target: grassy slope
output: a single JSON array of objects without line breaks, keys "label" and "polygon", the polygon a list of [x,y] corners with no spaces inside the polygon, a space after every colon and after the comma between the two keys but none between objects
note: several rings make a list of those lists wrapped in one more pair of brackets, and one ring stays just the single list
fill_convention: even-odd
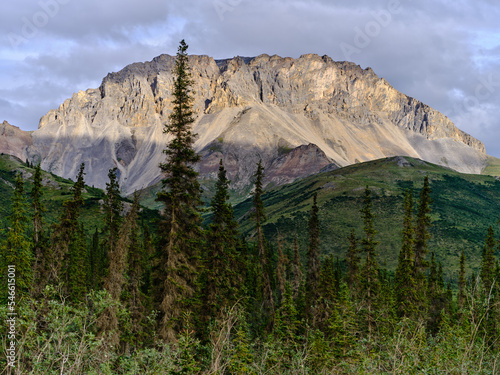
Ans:
[{"label": "grassy slope", "polygon": [[483,169],[482,174],[487,175],[496,176],[500,176],[500,159],[492,156],[488,156],[488,164],[484,170]]},{"label": "grassy slope", "polygon": [[[25,190],[27,194],[31,191],[34,171],[34,169],[28,167],[18,159],[12,156],[6,155],[0,155],[0,228],[4,229],[7,224],[7,218],[10,213],[10,198],[13,192],[13,188],[15,181],[15,176],[18,171],[22,171],[25,178]],[[47,172],[42,172],[42,176],[46,181],[50,181],[49,186],[43,186],[43,198],[44,204],[47,209],[44,218],[46,228],[57,222],[63,210],[63,202],[71,198],[71,193],[70,189],[73,185],[73,181],[62,178]],[[96,227],[101,228],[103,219],[100,201],[104,196],[103,190],[86,186],[83,195],[85,201],[80,220],[84,225],[88,233],[92,233]],[[141,218],[147,222],[154,220],[155,212],[148,209],[143,209]]]},{"label": "grassy slope", "polygon": [[[307,249],[307,222],[314,192],[318,192],[319,215],[322,227],[321,238],[323,254],[332,253],[343,258],[347,249],[347,236],[353,228],[360,238],[362,234],[362,219],[359,211],[362,207],[364,188],[368,185],[373,193],[374,212],[377,217],[375,223],[379,245],[379,263],[392,270],[396,267],[400,244],[403,196],[405,189],[412,188],[417,199],[425,175],[429,176],[432,191],[433,205],[430,249],[436,252],[437,257],[443,264],[446,275],[455,277],[460,253],[464,249],[470,267],[476,270],[479,265],[484,238],[488,225],[494,225],[500,216],[500,182],[490,176],[461,174],[439,166],[406,157],[412,166],[398,166],[398,158],[391,158],[353,165],[330,172],[319,174],[266,192],[263,198],[268,218],[264,228],[268,238],[275,238],[278,232],[290,245],[294,236],[297,236],[303,252]],[[242,230],[248,234],[252,234],[252,224],[248,217],[252,200],[246,200],[235,207],[235,214],[240,220]]]}]

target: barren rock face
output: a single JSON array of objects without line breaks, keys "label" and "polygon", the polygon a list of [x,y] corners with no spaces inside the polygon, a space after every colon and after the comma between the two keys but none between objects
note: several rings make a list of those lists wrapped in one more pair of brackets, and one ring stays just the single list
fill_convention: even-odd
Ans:
[{"label": "barren rock face", "polygon": [[26,149],[33,143],[30,133],[23,131],[17,127],[11,125],[5,120],[0,126],[0,152],[6,154],[13,155],[24,161],[27,157]]},{"label": "barren rock face", "polygon": [[[368,68],[364,70],[350,62],[334,62],[327,56],[305,55],[296,59],[263,55],[253,58],[236,58],[216,61],[208,56],[190,56],[194,96],[194,108],[197,118],[192,130],[199,135],[194,148],[204,156],[198,167],[202,178],[216,177],[219,160],[223,159],[234,187],[244,189],[249,185],[259,159],[264,162],[268,183],[281,184],[311,174],[332,163],[339,166],[395,155],[406,155],[420,158],[465,172],[479,173],[487,162],[483,144],[455,127],[448,118],[424,104],[399,92]],[[150,62],[131,64],[118,73],[109,73],[99,88],[77,93],[42,118],[38,130],[33,133],[34,144],[28,150],[29,158],[42,160],[42,168],[66,177],[74,178],[80,163],[85,161],[87,169],[86,183],[104,188],[109,168],[118,167],[122,189],[126,194],[148,186],[161,178],[158,166],[165,159],[162,151],[170,138],[162,130],[172,109],[171,98],[175,57],[162,55]]]}]

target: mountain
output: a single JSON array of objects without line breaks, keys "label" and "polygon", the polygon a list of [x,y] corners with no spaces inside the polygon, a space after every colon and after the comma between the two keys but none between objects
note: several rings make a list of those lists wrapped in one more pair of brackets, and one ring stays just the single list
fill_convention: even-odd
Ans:
[{"label": "mountain", "polygon": [[13,155],[22,160],[26,160],[27,156],[27,149],[33,144],[33,140],[31,136],[30,132],[26,132],[22,130],[17,127],[10,124],[5,120],[0,126],[0,153],[9,155]]},{"label": "mountain", "polygon": [[[264,193],[263,198],[267,220],[263,227],[267,239],[274,244],[278,234],[285,247],[291,248],[296,236],[301,249],[308,249],[308,222],[314,193],[317,193],[319,210],[321,250],[323,256],[331,253],[343,260],[348,246],[348,236],[353,228],[360,239],[363,233],[363,223],[360,211],[363,206],[364,190],[367,185],[372,192],[374,223],[377,232],[375,239],[380,242],[377,248],[378,260],[383,267],[393,271],[396,267],[401,244],[404,193],[406,189],[412,190],[417,204],[425,175],[429,176],[432,204],[429,252],[435,251],[437,260],[442,262],[447,276],[457,276],[459,257],[464,250],[468,266],[477,273],[480,266],[483,246],[488,227],[496,224],[500,215],[500,179],[491,176],[464,174],[418,159],[407,157],[391,157],[353,165],[301,179],[293,183],[270,189]],[[254,224],[249,216],[254,204],[250,198],[234,206],[235,215],[239,220],[241,231],[248,236],[253,234]]]},{"label": "mountain", "polygon": [[[395,155],[406,155],[446,166],[462,172],[480,173],[488,163],[483,144],[454,126],[447,117],[426,105],[397,91],[384,79],[378,77],[370,68],[364,69],[350,62],[335,62],[328,57],[309,54],[296,59],[264,55],[253,58],[236,57],[232,59],[216,60],[207,56],[190,56],[194,85],[194,108],[197,118],[192,130],[199,135],[194,148],[204,156],[197,168],[207,183],[216,176],[219,159],[223,159],[234,189],[242,193],[248,192],[257,162],[262,159],[266,172],[265,184],[279,185],[319,172],[323,167],[333,168]],[[99,88],[76,93],[59,107],[41,118],[39,129],[32,133],[33,144],[26,149],[31,161],[41,161],[43,169],[73,179],[81,162],[85,162],[87,167],[86,183],[104,188],[109,169],[118,166],[121,186],[125,194],[153,185],[161,179],[158,164],[165,160],[162,152],[170,137],[162,132],[171,110],[172,71],[175,61],[174,56],[162,55],[149,62],[131,64],[119,72],[107,74]]]}]

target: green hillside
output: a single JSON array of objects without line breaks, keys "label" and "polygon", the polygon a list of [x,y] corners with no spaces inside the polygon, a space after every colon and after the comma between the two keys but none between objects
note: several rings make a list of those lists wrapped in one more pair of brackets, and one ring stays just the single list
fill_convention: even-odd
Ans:
[{"label": "green hillside", "polygon": [[[7,218],[10,214],[11,197],[14,190],[15,177],[17,173],[22,173],[24,181],[24,188],[28,197],[32,187],[34,168],[28,167],[24,162],[13,156],[2,154],[0,157],[0,228],[4,229],[7,224]],[[47,228],[52,224],[56,223],[62,212],[62,204],[71,197],[71,188],[75,182],[44,171],[42,171],[43,185],[43,203],[47,210],[44,215],[44,221]],[[102,225],[101,201],[105,194],[102,189],[86,186],[83,193],[84,203],[80,219],[88,233],[93,232],[97,226],[99,229]],[[150,222],[156,217],[156,211],[151,210],[144,208],[142,212],[143,221]],[[125,204],[131,204],[130,200],[124,199]]]},{"label": "green hillside", "polygon": [[[361,211],[364,188],[368,185],[372,192],[377,234],[379,263],[390,270],[395,269],[399,252],[403,210],[403,197],[406,189],[412,189],[417,202],[425,175],[429,176],[432,192],[433,225],[429,249],[435,251],[437,259],[443,263],[445,275],[455,278],[460,254],[463,249],[469,265],[474,271],[479,266],[484,239],[488,226],[494,225],[500,217],[500,182],[491,176],[462,174],[430,163],[407,157],[392,157],[353,165],[333,171],[318,174],[266,192],[263,197],[268,219],[264,227],[267,238],[276,238],[278,233],[289,245],[296,235],[303,251],[307,248],[307,223],[314,193],[318,193],[319,216],[321,223],[321,245],[323,255],[331,253],[343,258],[348,245],[347,238],[352,228],[360,237],[362,233]],[[249,212],[252,205],[251,198],[235,206],[235,215],[239,220],[243,232],[251,236],[252,228]]]},{"label": "green hillside", "polygon": [[[289,246],[297,235],[303,254],[307,246],[307,224],[313,193],[317,193],[320,210],[322,255],[332,253],[343,259],[347,246],[347,238],[352,228],[361,237],[362,227],[360,212],[365,187],[369,186],[372,191],[377,234],[379,259],[380,264],[390,270],[395,269],[400,246],[403,195],[407,188],[413,189],[416,201],[425,175],[429,176],[432,191],[433,205],[430,250],[435,252],[438,260],[442,262],[447,276],[456,277],[460,252],[464,249],[470,269],[477,270],[480,263],[482,247],[488,226],[495,225],[500,216],[500,182],[493,176],[462,174],[440,166],[407,157],[393,157],[354,165],[302,179],[294,183],[269,190],[264,195],[267,219],[264,228],[267,238],[274,242],[278,233]],[[0,224],[3,229],[10,211],[10,201],[16,172],[22,172],[25,179],[25,191],[30,190],[34,170],[17,158],[6,155],[0,155]],[[47,209],[45,220],[47,225],[55,223],[60,215],[63,202],[70,197],[71,181],[43,171],[45,205]],[[103,190],[87,186],[84,193],[85,204],[82,213],[81,220],[89,232],[100,226],[101,203],[104,194]],[[253,201],[249,198],[235,206],[235,215],[244,234],[251,237],[253,225],[249,217]],[[156,188],[143,191],[143,203],[155,206]],[[157,216],[156,210],[144,209],[142,213],[145,221],[152,221]]]}]

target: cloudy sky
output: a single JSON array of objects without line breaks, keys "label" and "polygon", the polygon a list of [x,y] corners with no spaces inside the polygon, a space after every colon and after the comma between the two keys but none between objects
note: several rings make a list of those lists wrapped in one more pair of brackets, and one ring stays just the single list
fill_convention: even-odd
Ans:
[{"label": "cloudy sky", "polygon": [[450,117],[457,126],[484,142],[489,154],[500,157],[500,4],[495,0],[243,0],[17,0],[3,2],[0,23],[0,119],[26,130],[36,130],[40,118],[49,110],[57,107],[75,92],[99,86],[103,77],[109,72],[116,71],[133,62],[147,61],[162,53],[175,54],[180,39],[186,39],[191,54],[204,54],[219,58],[242,56],[255,56],[263,53],[294,57],[307,53],[326,54],[338,61],[350,60],[365,68],[369,66],[399,90],[420,100]]}]

